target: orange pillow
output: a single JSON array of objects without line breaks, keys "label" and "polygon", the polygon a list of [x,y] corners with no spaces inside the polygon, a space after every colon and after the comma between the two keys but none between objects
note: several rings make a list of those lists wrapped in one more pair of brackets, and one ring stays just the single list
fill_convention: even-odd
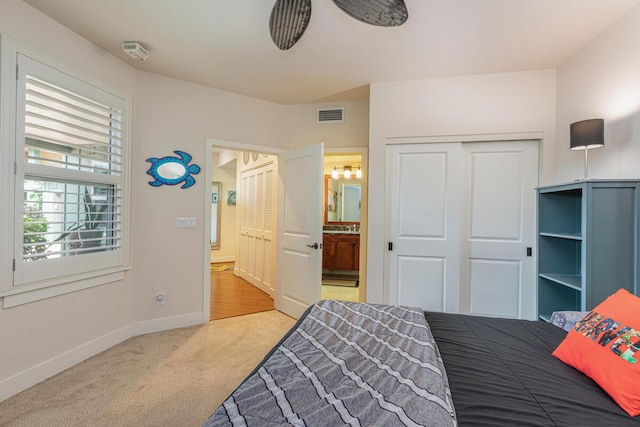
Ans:
[{"label": "orange pillow", "polygon": [[621,288],[596,307],[570,330],[566,337],[553,353],[557,358],[581,371],[596,382],[617,402],[619,406],[632,416],[640,415],[640,298]]}]

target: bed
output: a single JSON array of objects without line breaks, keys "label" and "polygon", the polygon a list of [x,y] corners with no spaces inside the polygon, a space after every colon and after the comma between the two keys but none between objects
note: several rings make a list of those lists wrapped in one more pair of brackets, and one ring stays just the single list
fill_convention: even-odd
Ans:
[{"label": "bed", "polygon": [[590,378],[555,358],[551,353],[566,335],[566,331],[552,324],[544,322],[428,312],[415,308],[333,301],[322,301],[311,307],[260,364],[208,419],[203,426],[252,425],[266,426],[285,425],[335,425],[388,426],[398,425],[451,426],[640,426],[640,417],[630,417]]}]

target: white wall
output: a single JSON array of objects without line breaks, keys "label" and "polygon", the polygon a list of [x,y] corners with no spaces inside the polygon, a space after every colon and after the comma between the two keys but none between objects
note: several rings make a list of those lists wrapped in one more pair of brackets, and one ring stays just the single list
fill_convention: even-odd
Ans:
[{"label": "white wall", "polygon": [[[6,309],[0,309],[0,401],[5,398],[98,352],[130,336],[133,317],[132,282],[133,272],[126,272],[125,280]],[[135,95],[135,70],[19,0],[0,0],[0,32],[16,42],[53,59],[57,63],[70,68],[128,94]],[[0,265],[7,266],[4,259]]]},{"label": "white wall", "polygon": [[555,135],[555,70],[543,70],[527,72],[483,75],[401,82],[377,83],[371,85],[370,115],[369,178],[369,220],[367,278],[367,302],[383,303],[383,264],[386,247],[384,215],[385,197],[385,146],[390,139],[397,138],[425,137],[434,142],[475,138],[482,141],[485,135],[531,133],[539,133],[543,139],[541,157],[542,161],[541,182],[549,180]]},{"label": "white wall", "polygon": [[[203,319],[203,289],[205,265],[202,251],[209,238],[204,231],[204,204],[209,202],[210,196],[205,193],[205,183],[210,177],[205,170],[196,176],[196,184],[186,190],[177,186],[150,187],[146,158],[171,155],[176,148],[193,155],[193,162],[204,168],[206,161],[206,138],[266,146],[277,146],[283,139],[284,106],[144,72],[137,72],[136,130],[132,164],[133,188],[133,256],[136,279],[134,290],[134,316],[138,333],[197,323]],[[196,217],[198,224],[196,228],[176,228],[176,217]],[[166,294],[166,303],[162,306],[155,305],[155,296],[159,293]]]},{"label": "white wall", "polygon": [[[284,128],[286,145],[282,148],[297,148],[321,142],[325,143],[325,148],[334,147],[367,147],[369,139],[369,101],[351,101],[349,102],[336,102],[316,104],[302,104],[285,106],[285,124]],[[322,123],[317,123],[317,108],[335,108],[344,106],[344,121],[335,123],[326,122]]]},{"label": "white wall", "polygon": [[220,234],[219,236],[220,248],[211,250],[210,258],[211,262],[225,262],[234,261],[236,257],[237,243],[236,216],[237,208],[226,203],[227,190],[236,190],[236,180],[237,162],[236,158],[225,164],[221,167],[218,165],[219,161],[219,156],[214,154],[212,160],[212,181],[220,182],[222,186],[221,192],[219,196],[220,211]]},{"label": "white wall", "polygon": [[556,168],[554,172],[554,182],[564,182],[583,178],[583,152],[569,150],[569,125],[576,121],[593,118],[603,118],[605,122],[605,147],[589,151],[589,178],[640,178],[640,6],[637,6],[575,56],[557,69],[557,123]]},{"label": "white wall", "polygon": [[[133,258],[135,265],[136,283],[134,289],[134,314],[137,333],[196,323],[203,315],[203,263],[202,248],[204,244],[204,205],[208,200],[204,193],[204,175],[196,176],[197,184],[187,189],[148,186],[146,158],[170,155],[176,148],[190,153],[197,164],[203,166],[205,162],[207,138],[268,147],[264,150],[298,147],[322,141],[328,146],[357,145],[366,146],[367,138],[368,108],[364,102],[345,103],[345,123],[319,125],[315,122],[318,105],[312,104],[283,106],[144,72],[137,72],[137,95],[133,161],[133,222]],[[191,229],[176,229],[175,224],[177,216],[198,218],[198,227]],[[165,294],[167,303],[162,306],[155,305],[155,296],[159,293]]]}]

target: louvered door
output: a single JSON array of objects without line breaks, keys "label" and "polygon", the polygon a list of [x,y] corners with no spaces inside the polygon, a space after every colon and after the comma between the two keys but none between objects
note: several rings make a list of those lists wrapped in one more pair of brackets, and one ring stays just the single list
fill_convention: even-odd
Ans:
[{"label": "louvered door", "polygon": [[258,168],[242,172],[241,179],[242,184],[239,207],[241,211],[240,255],[237,264],[241,277],[271,296],[274,295],[273,253],[274,205],[274,167],[273,162]]}]

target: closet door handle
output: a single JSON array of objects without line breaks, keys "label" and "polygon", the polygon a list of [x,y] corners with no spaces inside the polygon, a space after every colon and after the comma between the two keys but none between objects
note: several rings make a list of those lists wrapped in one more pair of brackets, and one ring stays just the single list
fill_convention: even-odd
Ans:
[{"label": "closet door handle", "polygon": [[306,246],[317,250],[319,248],[319,244],[317,242],[312,245],[306,245]]}]

